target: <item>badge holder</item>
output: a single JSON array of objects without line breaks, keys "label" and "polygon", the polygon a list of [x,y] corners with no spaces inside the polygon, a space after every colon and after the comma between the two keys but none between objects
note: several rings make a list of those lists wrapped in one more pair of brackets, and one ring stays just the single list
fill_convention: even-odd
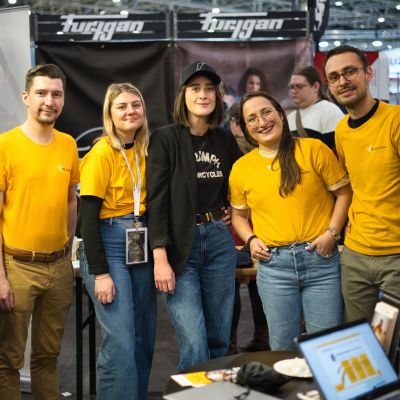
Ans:
[{"label": "badge holder", "polygon": [[148,263],[148,236],[147,227],[136,227],[131,229],[126,229],[126,265],[131,265],[143,263]]},{"label": "badge holder", "polygon": [[140,203],[141,183],[141,177],[138,157],[134,145],[134,151],[136,164],[137,182],[136,181],[132,169],[124,151],[122,147],[120,150],[132,179],[134,206],[134,228],[130,229],[126,229],[126,265],[131,265],[144,263],[148,263],[148,234],[147,227],[144,227],[142,223],[138,220]]}]

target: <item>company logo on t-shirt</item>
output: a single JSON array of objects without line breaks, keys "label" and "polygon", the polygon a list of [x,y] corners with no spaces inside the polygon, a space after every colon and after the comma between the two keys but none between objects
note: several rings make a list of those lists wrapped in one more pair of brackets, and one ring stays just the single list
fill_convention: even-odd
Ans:
[{"label": "company logo on t-shirt", "polygon": [[370,145],[368,146],[367,147],[367,151],[371,153],[371,152],[383,150],[387,148],[388,147],[384,145],[380,146],[376,146]]},{"label": "company logo on t-shirt", "polygon": [[61,172],[71,172],[71,169],[63,166],[62,164],[59,164],[57,167],[60,173]]}]

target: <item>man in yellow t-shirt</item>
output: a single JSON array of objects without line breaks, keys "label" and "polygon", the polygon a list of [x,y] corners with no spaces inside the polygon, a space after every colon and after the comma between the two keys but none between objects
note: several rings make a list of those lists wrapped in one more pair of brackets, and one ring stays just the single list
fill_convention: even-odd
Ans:
[{"label": "man in yellow t-shirt", "polygon": [[339,103],[346,107],[349,115],[340,121],[336,129],[336,149],[341,162],[348,172],[353,191],[352,205],[349,210],[349,224],[341,259],[342,267],[342,287],[345,303],[347,318],[353,320],[363,317],[372,319],[378,288],[400,297],[400,107],[384,103],[373,98],[369,91],[368,85],[372,78],[372,70],[363,52],[353,46],[339,46],[328,52],[324,67],[331,93]]},{"label": "man in yellow t-shirt", "polygon": [[70,253],[76,222],[76,185],[79,181],[79,164],[76,144],[73,138],[54,129],[55,122],[62,110],[64,102],[65,75],[56,65],[48,64],[34,67],[28,71],[22,98],[27,108],[27,119],[22,125],[0,135],[0,223],[1,229],[0,242],[2,249],[0,253],[0,400],[13,400],[20,399],[19,371],[23,366],[29,322],[32,316],[31,386],[34,397],[39,399],[54,400],[59,399],[57,361],[60,350],[65,318],[72,300],[73,274]]}]

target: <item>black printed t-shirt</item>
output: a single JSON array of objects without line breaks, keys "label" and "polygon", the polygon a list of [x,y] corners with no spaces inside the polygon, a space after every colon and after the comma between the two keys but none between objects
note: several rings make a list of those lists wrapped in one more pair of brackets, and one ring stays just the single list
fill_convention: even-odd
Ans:
[{"label": "black printed t-shirt", "polygon": [[224,206],[223,195],[222,197],[224,178],[221,166],[221,162],[213,149],[212,142],[209,135],[206,134],[202,136],[191,135],[196,166],[197,186],[197,213],[204,213],[218,209]]}]

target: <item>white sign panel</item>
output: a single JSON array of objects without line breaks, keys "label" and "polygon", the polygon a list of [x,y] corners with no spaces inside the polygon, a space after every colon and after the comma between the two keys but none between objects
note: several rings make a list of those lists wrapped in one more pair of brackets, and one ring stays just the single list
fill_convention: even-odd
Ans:
[{"label": "white sign panel", "polygon": [[22,101],[21,96],[24,86],[25,74],[31,66],[29,15],[29,7],[19,7],[17,8],[0,10],[0,132],[6,131],[23,122],[26,117],[26,108]]}]

